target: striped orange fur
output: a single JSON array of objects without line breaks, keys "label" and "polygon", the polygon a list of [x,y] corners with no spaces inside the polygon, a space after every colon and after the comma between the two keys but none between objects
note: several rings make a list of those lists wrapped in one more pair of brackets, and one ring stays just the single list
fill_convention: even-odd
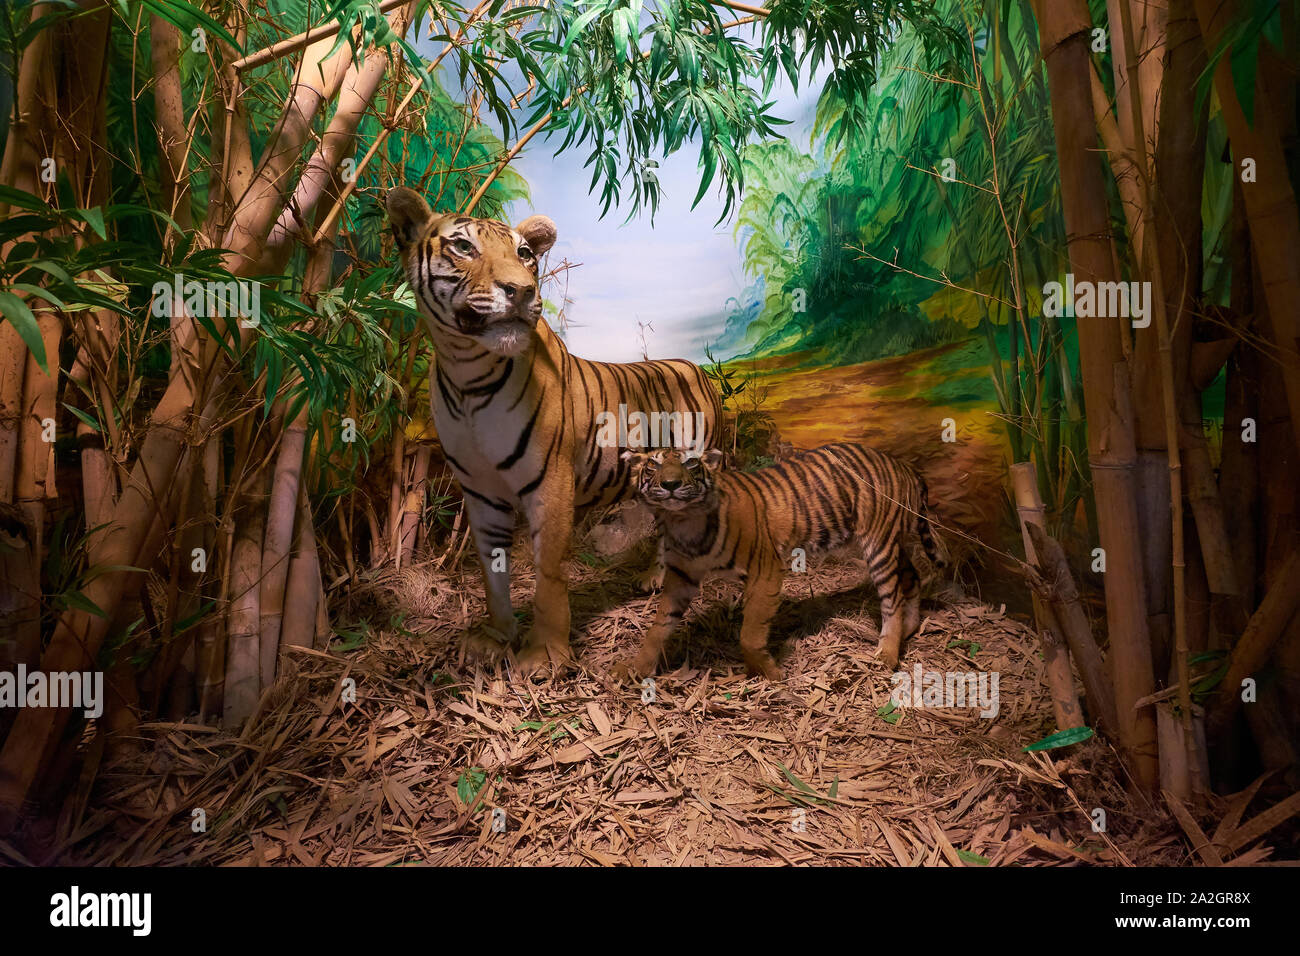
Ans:
[{"label": "striped orange fur", "polygon": [[713,449],[701,455],[671,451],[625,454],[636,465],[638,494],[654,511],[662,538],[665,578],[656,618],[635,656],[620,668],[621,673],[641,676],[654,671],[666,642],[706,578],[721,575],[737,575],[744,583],[741,646],[748,669],[776,681],[783,675],[766,647],[770,624],[780,602],[782,584],[794,547],[816,552],[854,543],[866,559],[869,577],[881,596],[882,626],[878,657],[891,667],[896,666],[902,643],[920,624],[920,593],[917,573],[908,556],[908,543],[917,539],[934,565],[942,566],[927,516],[925,483],[912,467],[888,454],[856,444],[838,443],[802,452],[780,463],[748,473],[721,468],[722,454]]}]

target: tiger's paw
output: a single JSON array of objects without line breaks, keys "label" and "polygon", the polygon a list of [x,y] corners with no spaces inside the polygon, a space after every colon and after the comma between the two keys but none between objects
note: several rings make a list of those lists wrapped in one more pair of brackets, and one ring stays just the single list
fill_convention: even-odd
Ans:
[{"label": "tiger's paw", "polygon": [[467,659],[486,664],[494,664],[503,659],[514,638],[487,623],[482,623],[466,631],[461,638],[461,647]]},{"label": "tiger's paw", "polygon": [[784,678],[784,673],[769,654],[765,653],[760,655],[746,656],[746,665],[749,675],[761,675],[770,682],[781,682]]},{"label": "tiger's paw", "polygon": [[662,589],[665,575],[665,567],[658,564],[635,576],[633,583],[636,590],[641,593],[650,593]]},{"label": "tiger's paw", "polygon": [[531,679],[544,679],[562,672],[573,664],[573,655],[568,643],[562,645],[537,642],[528,642],[516,656],[516,663],[522,675]]},{"label": "tiger's paw", "polygon": [[653,673],[654,669],[654,662],[646,662],[640,655],[627,658],[615,664],[611,670],[611,676],[618,682],[630,681],[637,681]]},{"label": "tiger's paw", "polygon": [[875,659],[881,662],[888,669],[892,671],[897,668],[899,657],[898,647],[889,645],[882,641],[878,647],[875,654]]}]

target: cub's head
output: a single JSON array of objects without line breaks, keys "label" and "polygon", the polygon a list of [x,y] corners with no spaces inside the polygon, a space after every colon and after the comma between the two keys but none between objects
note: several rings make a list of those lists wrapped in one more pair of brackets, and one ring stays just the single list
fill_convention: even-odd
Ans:
[{"label": "cub's head", "polygon": [[658,449],[649,452],[625,451],[621,457],[632,464],[632,479],[640,498],[653,508],[671,511],[680,511],[711,502],[715,480],[715,474],[722,465],[724,454],[716,448],[702,452]]},{"label": "cub's head", "polygon": [[503,355],[517,355],[526,348],[542,311],[538,277],[539,259],[555,242],[557,233],[553,220],[541,215],[530,216],[513,229],[499,221],[434,213],[419,193],[400,186],[388,192],[386,204],[392,232],[420,308],[434,327],[475,339],[487,349]]}]

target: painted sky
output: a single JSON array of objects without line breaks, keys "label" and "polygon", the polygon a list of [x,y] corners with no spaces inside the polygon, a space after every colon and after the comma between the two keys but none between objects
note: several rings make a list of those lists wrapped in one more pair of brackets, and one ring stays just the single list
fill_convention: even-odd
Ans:
[{"label": "painted sky", "polygon": [[[654,156],[663,196],[652,226],[648,210],[624,224],[628,210],[612,209],[602,220],[599,192],[589,196],[590,171],[583,167],[591,148],[586,144],[553,156],[563,137],[550,142],[538,136],[512,164],[530,185],[531,202],[515,202],[510,214],[516,222],[537,211],[556,221],[559,238],[548,259],[551,269],[564,259],[581,265],[568,271],[565,342],[576,356],[608,361],[631,361],[643,357],[639,321],[653,327],[644,331],[648,357],[704,359],[704,345],[718,336],[726,319],[726,300],[741,293],[753,280],[746,276],[734,233],[734,219],[717,223],[724,204],[716,192],[708,193],[692,211],[691,204],[699,186],[698,144],[688,142],[673,157]],[[796,96],[782,76],[773,92],[775,115],[794,122],[780,129],[800,147],[806,147],[819,86],[803,87]],[[554,284],[543,289],[547,299],[556,300],[563,291]],[[428,56],[431,43],[416,44]]]}]

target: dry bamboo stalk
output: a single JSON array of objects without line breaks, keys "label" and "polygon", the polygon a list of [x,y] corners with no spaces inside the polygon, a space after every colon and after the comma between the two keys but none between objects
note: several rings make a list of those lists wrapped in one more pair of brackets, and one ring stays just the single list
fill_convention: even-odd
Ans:
[{"label": "dry bamboo stalk", "polygon": [[[1101,543],[1106,555],[1105,583],[1119,739],[1139,785],[1150,792],[1157,786],[1156,729],[1152,711],[1133,711],[1132,703],[1154,691],[1154,680],[1139,543],[1140,537],[1133,472],[1136,457],[1122,320],[1099,319],[1078,324],[1079,353],[1088,418],[1089,452]],[[1096,149],[1097,133],[1093,123],[1078,123],[1079,116],[1093,117],[1089,39],[1092,23],[1086,0],[1033,0],[1050,92],[1071,271],[1082,280],[1098,282],[1118,280],[1109,238],[1111,227],[1107,210],[1095,200],[1107,191]]]},{"label": "dry bamboo stalk", "polygon": [[[1252,182],[1241,184],[1254,255],[1269,320],[1271,338],[1283,377],[1284,391],[1292,422],[1300,422],[1300,322],[1294,304],[1300,300],[1300,261],[1294,253],[1300,246],[1300,212],[1289,174],[1280,125],[1268,96],[1257,96],[1253,118],[1248,120],[1238,98],[1232,74],[1231,56],[1221,56],[1214,71],[1214,87],[1220,101],[1235,164],[1250,158],[1256,171]],[[1227,29],[1243,17],[1236,0],[1195,0],[1194,5],[1207,49],[1214,50],[1223,40]],[[1292,439],[1300,448],[1300,428],[1292,427]],[[1243,175],[1239,165],[1234,165],[1233,180]]]},{"label": "dry bamboo stalk", "polygon": [[231,568],[228,599],[227,652],[222,725],[230,730],[238,727],[256,708],[262,688],[262,676],[259,601],[266,491],[266,473],[264,469],[254,481],[254,490],[247,495],[236,526],[234,546],[230,556]]},{"label": "dry bamboo stalk", "polygon": [[[151,65],[153,70],[156,125],[160,149],[159,169],[164,201],[169,213],[183,232],[188,232],[192,224],[188,168],[189,136],[186,128],[180,69],[181,34],[179,28],[155,13],[150,18]],[[176,234],[170,231],[167,237],[168,249]],[[173,320],[178,312],[172,311]]]},{"label": "dry bamboo stalk", "polygon": [[1218,688],[1210,718],[1210,731],[1212,738],[1221,739],[1241,700],[1242,681],[1256,673],[1265,662],[1274,645],[1300,606],[1300,551],[1293,551],[1280,571],[1232,651],[1227,672]]},{"label": "dry bamboo stalk", "polygon": [[26,348],[13,323],[0,323],[0,503],[13,503],[14,495],[22,402],[23,382],[26,365]]},{"label": "dry bamboo stalk", "polygon": [[307,406],[305,402],[295,418],[284,430],[274,472],[266,516],[261,561],[260,593],[258,599],[260,627],[261,687],[266,688],[274,682],[285,606],[285,590],[289,572],[290,552],[294,539],[295,517],[298,512],[299,487],[304,457],[307,422]]},{"label": "dry bamboo stalk", "polygon": [[[200,625],[196,640],[195,663],[195,691],[200,723],[209,720],[220,708],[224,693],[226,652],[226,633],[224,627],[224,615],[213,610]],[[215,606],[225,597],[224,582],[213,573],[217,568],[230,568],[229,547],[221,561],[217,553],[215,528],[209,525],[205,527],[204,544],[208,565],[203,591],[204,597],[211,597]],[[220,490],[220,448],[218,442],[208,442],[204,450],[203,483],[201,489],[203,497],[203,513],[216,518],[216,504]]]},{"label": "dry bamboo stalk", "polygon": [[[1038,594],[1032,596],[1040,645],[1044,658],[1058,730],[1064,730],[1084,725],[1084,721],[1076,692],[1068,654],[1059,625],[1050,609]],[[1031,565],[1040,565],[1028,528],[1031,524],[1044,528],[1044,507],[1038,491],[1036,468],[1032,463],[1022,462],[1011,465],[1012,481],[1027,559]]]},{"label": "dry bamboo stalk", "polygon": [[332,637],[332,632],[329,617],[327,597],[321,572],[320,563],[318,559],[316,563],[317,582],[316,612],[312,640],[312,647],[319,649],[326,649]]},{"label": "dry bamboo stalk", "polygon": [[[1179,427],[1179,409],[1176,393],[1170,324],[1161,262],[1152,232],[1147,232],[1143,253],[1151,280],[1153,295],[1151,305],[1158,338],[1159,367],[1169,465],[1170,497],[1172,513],[1172,551],[1176,665],[1179,676],[1181,719],[1191,776],[1192,793],[1199,799],[1207,786],[1200,773],[1201,764],[1192,723],[1191,685],[1187,634],[1186,575],[1182,489],[1183,482]],[[1134,150],[1145,210],[1153,211],[1152,177],[1146,151],[1141,96],[1141,84],[1130,9],[1127,3],[1120,3],[1122,44],[1130,76],[1129,90],[1134,122]],[[1180,300],[1175,326],[1183,319]],[[1214,545],[1226,545],[1226,536]]]},{"label": "dry bamboo stalk", "polygon": [[410,563],[415,549],[416,533],[423,510],[432,448],[426,444],[422,444],[416,449],[412,478],[406,494],[401,516],[400,539],[400,547],[398,551],[398,567]]},{"label": "dry bamboo stalk", "polygon": [[403,500],[403,489],[406,483],[405,446],[405,431],[400,421],[393,434],[389,505],[387,517],[385,546],[387,554],[396,561],[400,537],[400,517]]},{"label": "dry bamboo stalk", "polygon": [[1119,725],[1114,695],[1100,651],[1097,646],[1064,552],[1060,545],[1039,526],[1031,524],[1026,527],[1040,564],[1040,571],[1048,587],[1046,602],[1061,632],[1065,637],[1084,683],[1085,693],[1093,719],[1105,734],[1112,735],[1118,733]]},{"label": "dry bamboo stalk", "polygon": [[311,509],[305,486],[300,483],[294,547],[285,588],[285,615],[280,638],[280,646],[312,646],[317,622],[317,603],[320,597],[321,582],[318,552]]},{"label": "dry bamboo stalk", "polygon": [[1195,521],[1201,554],[1210,590],[1219,595],[1240,595],[1233,555],[1220,496],[1207,443],[1199,435],[1186,442],[1185,455],[1187,493]]}]

